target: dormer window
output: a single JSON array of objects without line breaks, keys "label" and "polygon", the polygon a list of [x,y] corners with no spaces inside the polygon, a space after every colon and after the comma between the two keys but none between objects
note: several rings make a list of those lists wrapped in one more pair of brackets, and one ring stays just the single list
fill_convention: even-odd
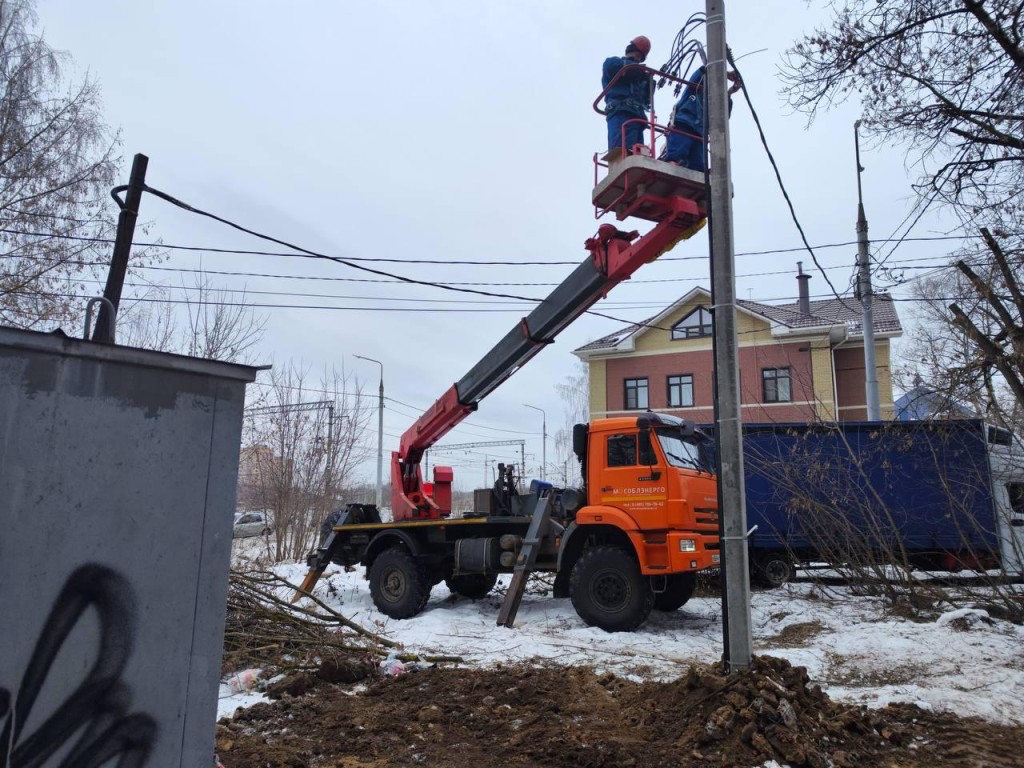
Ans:
[{"label": "dormer window", "polygon": [[671,339],[675,340],[708,337],[713,335],[712,318],[710,311],[705,306],[700,306],[671,328]]}]

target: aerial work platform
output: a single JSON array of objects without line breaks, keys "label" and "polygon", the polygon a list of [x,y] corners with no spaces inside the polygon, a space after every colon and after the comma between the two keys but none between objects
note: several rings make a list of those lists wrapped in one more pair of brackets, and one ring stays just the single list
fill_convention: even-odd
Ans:
[{"label": "aerial work platform", "polygon": [[608,212],[613,212],[618,220],[634,217],[657,222],[664,214],[664,207],[659,202],[674,196],[694,201],[702,214],[706,217],[707,205],[707,191],[704,174],[676,165],[637,154],[611,163],[608,168],[608,175],[596,184],[592,194],[592,200],[599,217]]}]

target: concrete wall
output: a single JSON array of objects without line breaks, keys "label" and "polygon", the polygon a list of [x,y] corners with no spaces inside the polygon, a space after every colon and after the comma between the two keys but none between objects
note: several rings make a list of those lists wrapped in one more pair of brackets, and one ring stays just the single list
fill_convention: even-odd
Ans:
[{"label": "concrete wall", "polygon": [[211,765],[245,382],[254,380],[254,369],[0,328],[0,765],[10,765],[9,743],[20,765],[55,765],[98,744],[135,766],[203,768]]}]

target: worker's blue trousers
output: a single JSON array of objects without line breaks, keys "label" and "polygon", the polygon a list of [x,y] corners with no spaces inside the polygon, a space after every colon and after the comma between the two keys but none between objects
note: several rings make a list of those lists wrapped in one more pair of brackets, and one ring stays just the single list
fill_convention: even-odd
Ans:
[{"label": "worker's blue trousers", "polygon": [[[666,149],[663,155],[659,159],[665,161],[674,162],[683,167],[700,172],[705,172],[705,152],[704,143],[693,136],[670,132],[668,135]],[[695,134],[699,133],[690,126],[682,124],[677,124],[675,129]]]},{"label": "worker's blue trousers", "polygon": [[608,138],[608,146],[609,150],[622,146],[622,132],[623,124],[630,120],[636,120],[625,125],[625,149],[628,153],[635,144],[643,144],[645,131],[646,115],[623,112],[617,112],[607,116]]}]

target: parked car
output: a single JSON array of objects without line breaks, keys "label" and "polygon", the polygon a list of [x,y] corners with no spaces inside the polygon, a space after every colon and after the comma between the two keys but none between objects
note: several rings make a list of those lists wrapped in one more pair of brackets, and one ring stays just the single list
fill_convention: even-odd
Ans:
[{"label": "parked car", "polygon": [[259,511],[252,512],[236,512],[234,520],[233,537],[238,538],[266,535],[270,533],[270,520],[266,512]]}]

